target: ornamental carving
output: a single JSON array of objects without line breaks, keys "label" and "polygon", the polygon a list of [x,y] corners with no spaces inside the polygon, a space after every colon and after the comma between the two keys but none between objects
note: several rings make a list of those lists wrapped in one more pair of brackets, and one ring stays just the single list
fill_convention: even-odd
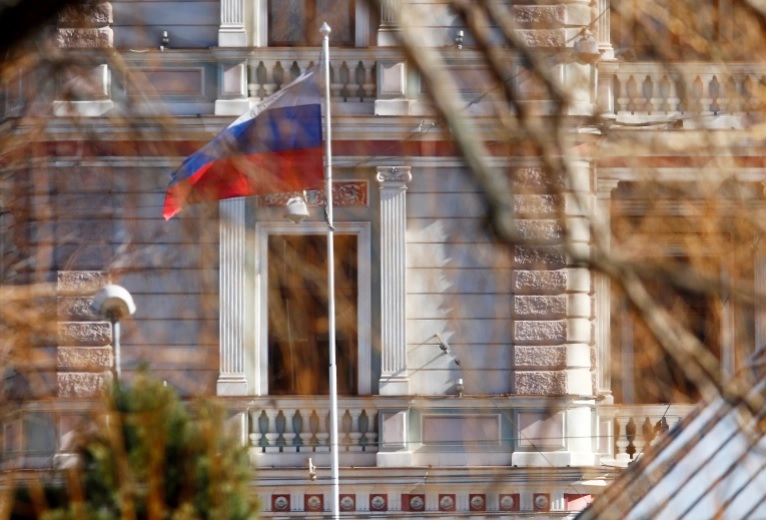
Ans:
[{"label": "ornamental carving", "polygon": [[[368,206],[368,183],[365,181],[335,181],[333,184],[333,207],[341,207]],[[255,197],[257,207],[278,207],[285,206],[289,198],[295,196],[295,193],[275,193]],[[326,201],[325,190],[307,190],[305,193],[307,206],[324,206]]]},{"label": "ornamental carving", "polygon": [[411,172],[409,167],[391,167],[389,168],[379,168],[376,177],[378,182],[382,184],[387,183],[406,184],[412,181],[412,177]]}]

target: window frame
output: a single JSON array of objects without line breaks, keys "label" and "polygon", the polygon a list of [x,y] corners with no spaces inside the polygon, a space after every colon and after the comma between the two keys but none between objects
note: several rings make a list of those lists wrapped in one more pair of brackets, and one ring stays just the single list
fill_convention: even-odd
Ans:
[{"label": "window frame", "polygon": [[[256,395],[269,395],[268,372],[268,241],[269,235],[290,235],[327,234],[327,223],[319,221],[305,222],[299,225],[287,222],[266,221],[255,223],[255,256],[256,260],[255,299],[255,343],[253,347],[255,366],[252,380]],[[357,236],[357,270],[358,284],[357,307],[357,395],[368,395],[372,394],[371,338],[371,222],[335,222],[335,234],[352,234]]]}]

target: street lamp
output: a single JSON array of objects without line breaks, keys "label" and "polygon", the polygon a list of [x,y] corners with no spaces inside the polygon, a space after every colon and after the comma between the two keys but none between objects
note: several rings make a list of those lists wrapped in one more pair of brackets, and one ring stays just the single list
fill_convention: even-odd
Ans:
[{"label": "street lamp", "polygon": [[103,287],[97,291],[91,304],[91,308],[101,316],[109,320],[112,324],[113,336],[114,360],[114,368],[116,380],[119,381],[121,376],[120,355],[120,328],[119,321],[123,318],[134,314],[136,310],[136,306],[130,293],[122,286],[110,284]]}]

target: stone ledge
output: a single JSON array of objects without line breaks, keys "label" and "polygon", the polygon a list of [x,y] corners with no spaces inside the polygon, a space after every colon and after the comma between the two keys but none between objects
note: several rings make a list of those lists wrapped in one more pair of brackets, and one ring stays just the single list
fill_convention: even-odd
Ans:
[{"label": "stone ledge", "polygon": [[104,346],[111,343],[111,323],[100,321],[102,322],[60,322],[58,325],[58,344],[65,346]]},{"label": "stone ledge", "polygon": [[106,369],[110,369],[113,365],[113,355],[111,346],[103,347],[57,347],[57,367],[60,371],[67,370],[86,372],[102,371]]},{"label": "stone ledge", "polygon": [[61,373],[57,374],[58,384],[58,396],[70,398],[84,398],[99,396],[112,381],[112,376],[110,372],[92,373],[73,373]]}]

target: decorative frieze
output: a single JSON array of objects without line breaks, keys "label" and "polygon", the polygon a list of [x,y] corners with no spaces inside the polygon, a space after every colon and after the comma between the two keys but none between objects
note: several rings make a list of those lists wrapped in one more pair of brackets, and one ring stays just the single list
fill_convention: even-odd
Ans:
[{"label": "decorative frieze", "polygon": [[[368,206],[368,183],[365,181],[333,181],[333,207],[343,207]],[[289,198],[295,194],[289,193],[273,193],[255,197],[256,207],[285,207]],[[325,190],[307,190],[305,193],[307,206],[324,206],[326,202]]]}]

